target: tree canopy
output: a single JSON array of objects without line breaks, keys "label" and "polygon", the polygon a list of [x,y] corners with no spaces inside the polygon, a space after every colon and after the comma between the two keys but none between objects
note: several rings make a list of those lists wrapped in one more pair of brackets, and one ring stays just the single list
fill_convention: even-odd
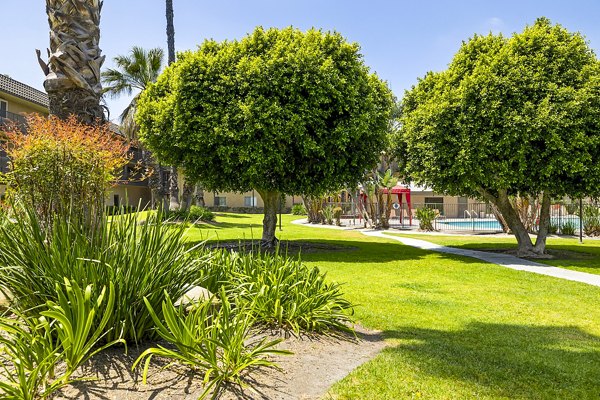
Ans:
[{"label": "tree canopy", "polygon": [[318,194],[357,182],[365,170],[377,163],[379,152],[383,149],[392,103],[391,91],[364,63],[357,43],[349,43],[338,33],[324,32],[314,29],[304,32],[290,27],[285,29],[258,29],[239,41],[205,41],[197,50],[180,53],[179,57],[139,99],[137,119],[141,129],[141,139],[163,162],[183,167],[186,173],[201,182],[207,190],[240,191],[257,190],[262,197],[284,194]]},{"label": "tree canopy", "polygon": [[[507,38],[500,35],[475,36],[463,44],[446,70],[438,73],[430,72],[406,93],[402,106],[402,127],[399,141],[408,174],[418,183],[427,185],[439,192],[483,198],[497,205],[518,239],[522,250],[544,253],[545,243],[545,209],[550,207],[550,199],[568,195],[572,197],[596,194],[600,191],[600,132],[600,66],[596,57],[581,34],[569,32],[559,25],[552,25],[548,19],[541,18],[522,32]],[[540,224],[540,234],[534,250],[528,236],[521,233],[522,224],[514,220],[507,198],[517,194],[545,197]]]}]

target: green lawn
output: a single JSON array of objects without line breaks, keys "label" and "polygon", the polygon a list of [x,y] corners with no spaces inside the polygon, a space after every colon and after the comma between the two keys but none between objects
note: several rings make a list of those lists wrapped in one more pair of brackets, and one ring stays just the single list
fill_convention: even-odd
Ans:
[{"label": "green lawn", "polygon": [[[558,267],[596,274],[600,274],[600,240],[587,238],[584,238],[584,243],[580,244],[578,238],[562,238],[550,237],[547,242],[547,248],[554,253],[555,258],[534,260],[538,262]],[[475,235],[470,236],[409,234],[386,232],[396,236],[409,237],[424,240],[438,244],[453,247],[478,250],[505,249],[517,249],[517,244],[516,239],[512,236],[499,237],[495,236]]]},{"label": "green lawn", "polygon": [[[348,246],[350,250],[304,254],[303,259],[327,272],[329,279],[346,283],[344,289],[348,299],[357,303],[356,316],[363,325],[383,331],[391,346],[373,360],[365,364],[333,387],[331,397],[339,399],[407,399],[414,398],[437,399],[600,399],[600,288],[578,283],[512,270],[466,258],[429,252],[405,246],[392,240],[369,238],[359,233],[297,226],[288,223],[297,217],[285,215],[281,238],[288,240],[308,240]],[[202,238],[228,240],[240,238],[260,237],[260,215],[218,215],[216,227],[205,225],[188,231],[189,239],[196,242]]]}]

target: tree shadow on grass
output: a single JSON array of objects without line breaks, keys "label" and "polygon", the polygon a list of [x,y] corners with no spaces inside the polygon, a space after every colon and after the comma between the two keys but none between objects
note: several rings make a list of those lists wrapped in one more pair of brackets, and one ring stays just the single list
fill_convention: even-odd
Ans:
[{"label": "tree shadow on grass", "polygon": [[476,322],[468,325],[463,330],[451,331],[408,328],[383,332],[386,338],[401,339],[404,343],[384,351],[395,353],[427,375],[455,381],[461,381],[477,387],[477,396],[483,395],[500,396],[513,399],[545,398],[550,399],[600,399],[600,338],[573,326],[536,326],[486,323]]}]

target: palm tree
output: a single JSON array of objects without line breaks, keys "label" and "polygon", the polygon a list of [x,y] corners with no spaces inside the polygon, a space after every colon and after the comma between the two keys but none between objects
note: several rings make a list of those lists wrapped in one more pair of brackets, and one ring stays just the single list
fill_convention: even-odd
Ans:
[{"label": "palm tree", "polygon": [[[140,47],[134,46],[128,55],[120,55],[113,59],[117,69],[108,69],[102,72],[102,81],[106,87],[103,91],[113,98],[125,95],[131,96],[135,91],[136,94],[120,116],[121,130],[130,140],[136,141],[139,128],[135,122],[134,117],[140,93],[151,83],[156,81],[162,68],[164,55],[163,50],[159,48],[147,50]],[[152,192],[153,203],[164,201],[166,195],[163,169],[153,158],[149,152],[144,152],[146,156],[146,162],[152,169],[149,179],[149,186]]]},{"label": "palm tree", "polygon": [[37,49],[38,60],[46,76],[44,85],[49,97],[49,113],[63,119],[74,113],[82,122],[91,124],[104,119],[104,110],[100,103],[102,92],[100,77],[100,69],[104,61],[99,45],[100,33],[100,14],[103,2],[99,0],[46,0],[46,7],[50,31],[50,46],[47,65],[40,57],[41,52]]}]

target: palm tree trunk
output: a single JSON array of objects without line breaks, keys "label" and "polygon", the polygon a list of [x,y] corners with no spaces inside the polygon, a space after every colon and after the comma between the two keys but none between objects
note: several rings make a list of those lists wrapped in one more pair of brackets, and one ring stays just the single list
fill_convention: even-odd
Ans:
[{"label": "palm tree trunk", "polygon": [[[173,18],[174,20],[173,1],[171,0],[166,0],[166,16],[167,24],[166,29],[168,49],[168,65],[172,64],[175,60],[174,31],[174,25]],[[169,209],[176,210],[180,208],[180,204],[178,182],[178,174],[177,169],[174,165],[171,169],[168,192],[170,196]]]},{"label": "palm tree trunk", "polygon": [[50,31],[50,48],[48,52],[49,57],[47,65],[37,56],[46,76],[44,85],[49,97],[49,113],[63,119],[73,114],[82,122],[92,124],[104,120],[104,111],[100,103],[102,92],[100,77],[100,70],[104,60],[99,46],[100,32],[100,15],[103,0],[46,0],[47,12]]}]

